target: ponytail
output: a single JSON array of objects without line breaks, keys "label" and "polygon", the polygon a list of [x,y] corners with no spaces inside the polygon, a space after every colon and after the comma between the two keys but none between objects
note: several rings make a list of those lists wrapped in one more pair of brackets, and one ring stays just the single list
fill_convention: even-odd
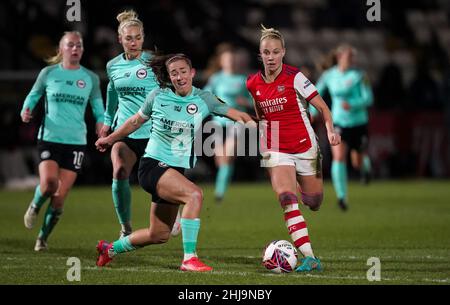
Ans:
[{"label": "ponytail", "polygon": [[316,65],[317,70],[321,72],[322,72],[336,65],[337,63],[337,54],[335,49],[333,49],[327,54],[323,56],[320,59]]},{"label": "ponytail", "polygon": [[171,83],[170,79],[165,63],[168,59],[168,55],[165,55],[158,52],[155,53],[155,54],[148,63],[148,65],[152,70],[156,77],[160,87],[163,88],[171,87]]},{"label": "ponytail", "polygon": [[317,69],[323,71],[327,70],[333,66],[337,65],[338,61],[338,56],[344,52],[348,50],[349,50],[354,54],[358,53],[357,52],[355,48],[349,44],[343,43],[338,46],[323,57],[317,65]]},{"label": "ponytail", "polygon": [[279,40],[281,43],[283,48],[285,48],[285,42],[281,32],[273,28],[266,28],[262,23],[261,25],[262,29],[261,30],[260,44],[265,38],[275,39]]},{"label": "ponytail", "polygon": [[125,10],[117,15],[116,19],[119,21],[118,34],[121,35],[124,28],[130,26],[136,26],[140,28],[142,33],[144,33],[144,29],[142,21],[138,18],[138,14],[133,10]]},{"label": "ponytail", "polygon": [[171,63],[177,60],[184,60],[188,64],[190,68],[192,68],[192,64],[190,59],[186,55],[181,53],[165,55],[157,51],[152,58],[147,64],[152,70],[156,77],[160,87],[165,88],[172,87],[172,85],[168,71],[167,67]]}]

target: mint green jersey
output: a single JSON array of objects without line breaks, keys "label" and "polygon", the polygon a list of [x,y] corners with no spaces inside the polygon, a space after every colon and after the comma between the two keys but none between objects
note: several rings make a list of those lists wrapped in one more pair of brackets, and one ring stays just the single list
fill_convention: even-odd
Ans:
[{"label": "mint green jersey", "polygon": [[225,115],[229,109],[229,107],[217,99],[212,93],[193,87],[192,92],[187,96],[181,97],[168,88],[163,89],[157,88],[148,95],[144,104],[138,112],[145,119],[152,119],[153,124],[150,136],[145,152],[144,157],[149,157],[163,162],[174,167],[193,168],[196,162],[196,158],[194,150],[194,144],[195,134],[198,129],[202,127],[202,122],[209,114]]},{"label": "mint green jersey", "polygon": [[[125,59],[124,52],[107,63],[107,73],[109,80],[107,91],[107,99],[105,117],[105,125],[110,126],[114,130],[121,126],[128,118],[137,113],[143,104],[147,95],[154,89],[158,87],[156,79],[150,67],[144,62],[149,61],[152,55],[146,52],[142,52],[141,57],[131,60]],[[133,133],[129,135],[130,138],[139,139],[149,138],[151,126],[151,119]]]},{"label": "mint green jersey", "polygon": [[[332,99],[331,110],[334,124],[344,128],[353,127],[363,125],[368,123],[368,113],[367,109],[373,102],[373,94],[367,78],[363,72],[357,69],[349,69],[343,72],[334,66],[323,73],[316,85],[318,92],[322,95],[327,88]],[[351,109],[347,110],[343,109],[342,104],[345,101],[350,104]]]},{"label": "mint green jersey", "polygon": [[[241,111],[245,111],[246,107],[238,103],[238,98],[245,98],[248,103],[248,107],[252,107],[250,95],[246,87],[246,82],[247,76],[240,74],[229,74],[219,71],[211,76],[207,84],[203,89],[211,92],[230,106]],[[227,122],[231,122],[231,120],[225,117],[221,117],[215,116],[213,120],[223,126],[225,126]]]},{"label": "mint green jersey", "polygon": [[45,114],[38,135],[38,139],[51,142],[66,144],[81,145],[85,145],[87,141],[86,138],[87,130],[85,122],[85,112],[88,102],[90,103],[97,123],[102,123],[104,110],[103,101],[101,94],[99,78],[96,74],[82,66],[78,69],[74,70],[70,69],[64,69],[61,64],[57,64],[48,66],[41,70],[30,92],[27,96],[21,111],[22,114],[27,108],[32,111],[43,95],[45,95]]}]

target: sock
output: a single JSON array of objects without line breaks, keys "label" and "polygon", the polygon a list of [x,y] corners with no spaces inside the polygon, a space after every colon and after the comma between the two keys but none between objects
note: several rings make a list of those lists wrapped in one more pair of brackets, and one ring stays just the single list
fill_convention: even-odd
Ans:
[{"label": "sock", "polygon": [[112,195],[116,213],[121,224],[130,224],[131,212],[131,207],[130,209],[131,201],[131,193],[130,189],[129,180],[125,179],[121,180],[113,179],[112,186]]},{"label": "sock", "polygon": [[54,209],[50,204],[47,209],[44,218],[44,222],[39,233],[38,238],[43,240],[47,240],[48,237],[52,231],[59,220],[60,217],[63,212],[63,209]]},{"label": "sock", "polygon": [[187,260],[193,257],[196,257],[196,249],[198,233],[200,228],[200,219],[198,218],[193,219],[181,218],[180,224],[181,222],[182,237],[184,253],[184,260]]},{"label": "sock", "polygon": [[343,162],[332,161],[331,174],[332,178],[332,182],[338,199],[346,199],[347,195],[347,173],[346,164],[347,163]]},{"label": "sock", "polygon": [[108,253],[110,257],[111,257],[120,253],[129,252],[137,249],[141,247],[135,246],[131,244],[130,238],[131,237],[127,236],[114,242],[112,247],[109,253]]},{"label": "sock", "polygon": [[38,184],[35,190],[34,196],[32,201],[32,205],[38,212],[40,209],[48,198],[48,197],[42,195],[40,189],[40,185]]},{"label": "sock", "polygon": [[370,159],[368,155],[364,155],[363,157],[361,169],[362,173],[370,173],[371,171],[371,163]]},{"label": "sock", "polygon": [[306,223],[300,211],[297,196],[293,193],[284,193],[279,196],[280,203],[284,211],[284,216],[285,222],[292,240],[293,240],[294,244],[305,257],[308,256],[315,258],[313,252],[309,237]]},{"label": "sock", "polygon": [[233,166],[228,164],[224,164],[224,165],[219,166],[218,171],[216,176],[215,193],[216,197],[223,197],[227,188],[228,184],[231,179],[233,171]]},{"label": "sock", "polygon": [[121,224],[121,230],[122,232],[130,234],[132,231],[131,223],[130,222],[126,222],[126,223]]}]

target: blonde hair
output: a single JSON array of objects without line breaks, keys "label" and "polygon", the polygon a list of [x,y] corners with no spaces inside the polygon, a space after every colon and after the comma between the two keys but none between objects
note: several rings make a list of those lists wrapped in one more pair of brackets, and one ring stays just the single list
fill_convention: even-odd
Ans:
[{"label": "blonde hair", "polygon": [[346,51],[350,51],[351,53],[355,55],[357,54],[357,51],[352,45],[344,43],[338,46],[335,51],[336,56],[340,55],[341,54]]},{"label": "blonde hair", "polygon": [[56,55],[53,56],[46,59],[44,60],[48,63],[46,64],[53,65],[62,62],[63,58],[63,56],[61,50],[61,45],[63,40],[67,35],[71,34],[79,36],[81,42],[83,41],[82,36],[82,34],[78,31],[66,31],[62,36],[60,39],[58,46],[58,47],[56,50]]},{"label": "blonde hair", "polygon": [[133,10],[125,10],[117,15],[116,19],[119,21],[118,34],[121,35],[124,28],[130,26],[136,26],[140,28],[143,34],[144,32],[144,27],[142,21],[138,19],[138,14]]},{"label": "blonde hair", "polygon": [[283,37],[281,33],[277,30],[273,28],[267,28],[262,24],[261,23],[262,30],[261,28],[261,33],[260,44],[264,39],[268,38],[273,39],[278,39],[281,43],[283,48],[285,48],[285,42]]},{"label": "blonde hair", "polygon": [[342,43],[335,48],[333,49],[327,54],[323,56],[322,57],[316,65],[317,70],[321,71],[322,72],[338,64],[338,56],[342,54],[344,52],[348,50],[352,52],[355,56],[357,54],[357,50],[351,45],[346,43]]}]

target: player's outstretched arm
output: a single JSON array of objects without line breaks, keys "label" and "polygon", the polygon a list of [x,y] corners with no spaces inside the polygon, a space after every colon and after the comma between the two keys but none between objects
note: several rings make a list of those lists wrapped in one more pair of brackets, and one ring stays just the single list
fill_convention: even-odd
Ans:
[{"label": "player's outstretched arm", "polygon": [[97,149],[102,152],[106,151],[110,147],[117,141],[125,137],[133,132],[143,125],[147,120],[142,117],[139,113],[137,113],[131,117],[119,128],[108,136],[98,139],[95,144]]},{"label": "player's outstretched arm", "polygon": [[335,132],[331,113],[328,107],[320,95],[316,95],[312,100],[311,98],[310,103],[321,113],[327,130],[327,134],[330,145],[334,146],[340,144],[341,140],[341,138],[339,134]]},{"label": "player's outstretched arm", "polygon": [[244,124],[249,122],[256,127],[256,123],[250,115],[244,112],[237,110],[233,108],[230,108],[227,112],[225,116],[233,120]]}]

